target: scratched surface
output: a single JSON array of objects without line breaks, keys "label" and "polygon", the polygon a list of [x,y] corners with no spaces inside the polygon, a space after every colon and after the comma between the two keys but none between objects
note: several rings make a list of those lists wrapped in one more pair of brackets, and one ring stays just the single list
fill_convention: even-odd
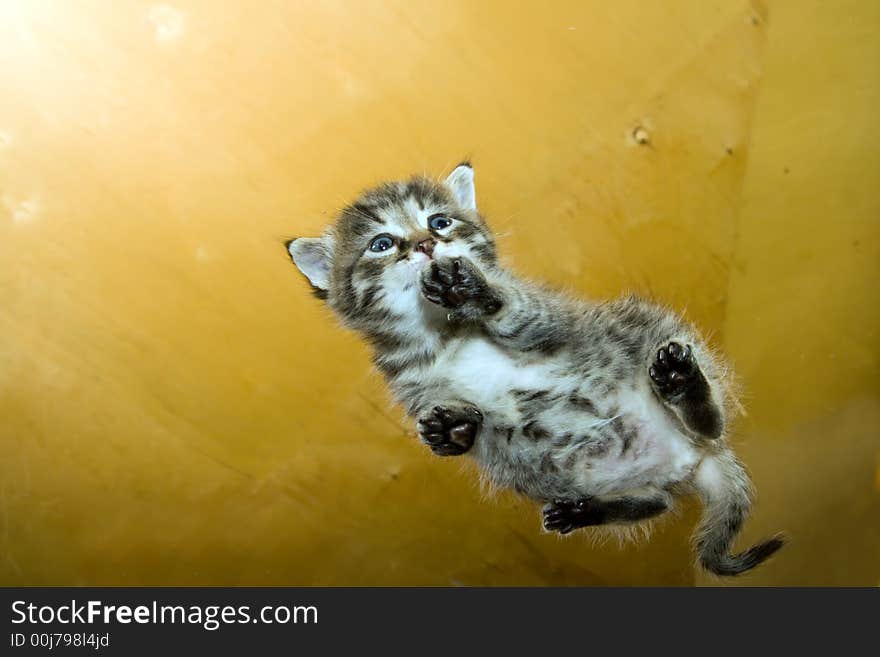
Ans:
[{"label": "scratched surface", "polygon": [[684,308],[730,354],[743,380],[748,413],[734,437],[755,478],[761,498],[745,538],[786,528],[794,543],[774,561],[741,582],[757,584],[879,584],[880,580],[880,388],[877,296],[880,144],[874,113],[880,101],[880,5],[874,2],[760,1],[581,2],[405,2],[39,2],[4,0],[0,4],[0,584],[316,584],[549,585],[713,583],[694,570],[688,544],[695,506],[660,524],[649,543],[624,546],[541,534],[536,507],[509,494],[487,496],[467,462],[435,459],[416,442],[399,409],[391,407],[362,344],[336,326],[287,261],[282,238],[316,233],[357,190],[383,179],[421,172],[439,176],[465,156],[475,163],[479,199],[511,264],[525,274],[599,298],[634,289]]}]

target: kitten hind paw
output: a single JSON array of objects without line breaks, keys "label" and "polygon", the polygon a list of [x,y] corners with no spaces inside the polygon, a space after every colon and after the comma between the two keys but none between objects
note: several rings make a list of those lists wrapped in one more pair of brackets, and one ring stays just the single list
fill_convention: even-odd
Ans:
[{"label": "kitten hind paw", "polygon": [[724,428],[723,415],[717,404],[713,401],[709,384],[694,358],[691,347],[672,341],[659,349],[653,362],[648,369],[648,373],[659,396],[668,404],[678,410],[681,419],[687,428],[706,438],[717,439],[722,435]]},{"label": "kitten hind paw", "polygon": [[650,377],[661,394],[668,399],[681,394],[693,380],[698,369],[689,346],[683,346],[673,341],[659,349],[655,358],[648,371]]},{"label": "kitten hind paw", "polygon": [[558,499],[546,505],[543,510],[543,525],[545,530],[558,532],[563,535],[567,534],[576,529],[587,526],[602,524],[602,518],[600,509],[592,504],[590,498],[575,500],[568,500]]}]

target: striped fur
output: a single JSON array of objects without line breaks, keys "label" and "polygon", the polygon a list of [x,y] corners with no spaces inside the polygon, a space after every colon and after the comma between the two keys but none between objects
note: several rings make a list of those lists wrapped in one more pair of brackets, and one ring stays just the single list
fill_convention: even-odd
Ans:
[{"label": "striped fur", "polygon": [[710,351],[694,328],[673,312],[632,296],[601,304],[568,297],[518,278],[498,263],[493,235],[476,208],[472,167],[464,162],[443,183],[421,178],[385,184],[361,195],[321,237],[292,240],[287,246],[295,263],[345,324],[363,335],[373,347],[375,362],[394,394],[418,422],[422,438],[437,455],[469,453],[477,459],[489,480],[544,503],[544,527],[562,533],[592,525],[634,525],[667,511],[678,493],[697,492],[707,509],[695,540],[701,564],[711,572],[730,576],[752,568],[783,545],[777,537],[735,556],[729,550],[749,511],[752,485],[725,437],[731,400],[725,367]]}]

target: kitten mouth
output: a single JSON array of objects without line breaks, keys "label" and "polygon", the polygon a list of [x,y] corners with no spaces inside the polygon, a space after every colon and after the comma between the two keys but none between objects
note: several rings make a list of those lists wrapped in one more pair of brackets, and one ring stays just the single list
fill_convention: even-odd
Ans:
[{"label": "kitten mouth", "polygon": [[416,254],[410,258],[410,266],[418,273],[431,263],[432,259],[426,255],[422,254]]},{"label": "kitten mouth", "polygon": [[421,258],[411,258],[409,262],[409,270],[407,278],[409,279],[406,289],[410,289],[410,287],[419,285],[424,275],[429,269],[432,259],[427,257]]}]

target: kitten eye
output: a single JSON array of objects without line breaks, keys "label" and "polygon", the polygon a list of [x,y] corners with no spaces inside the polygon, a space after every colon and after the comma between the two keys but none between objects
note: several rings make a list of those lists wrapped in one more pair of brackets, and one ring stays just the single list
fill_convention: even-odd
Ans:
[{"label": "kitten eye", "polygon": [[429,228],[436,230],[440,230],[444,229],[448,227],[454,222],[449,218],[441,214],[437,214],[432,216],[428,220],[428,224]]},{"label": "kitten eye", "polygon": [[394,247],[394,241],[391,236],[383,234],[376,237],[372,240],[369,246],[369,250],[373,252],[382,252]]}]

